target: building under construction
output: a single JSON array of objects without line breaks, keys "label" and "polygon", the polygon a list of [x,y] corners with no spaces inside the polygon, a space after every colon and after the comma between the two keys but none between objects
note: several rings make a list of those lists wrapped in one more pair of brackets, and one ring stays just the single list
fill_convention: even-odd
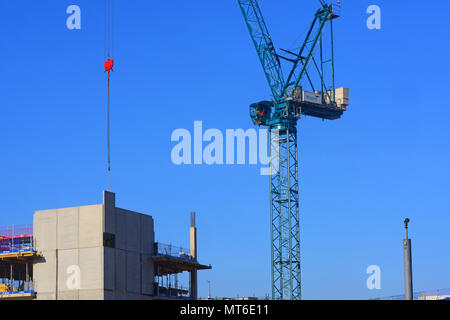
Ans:
[{"label": "building under construction", "polygon": [[[35,212],[32,226],[8,227],[0,229],[0,299],[80,300],[91,300],[95,299],[116,300],[127,299],[140,300],[163,299],[197,299],[197,270],[211,269],[211,265],[202,265],[197,260],[197,245],[195,221],[195,214],[191,212],[190,241],[190,250],[155,243],[154,221],[152,216],[119,208],[115,204],[115,194],[104,191],[103,204],[41,211]],[[178,275],[185,272],[189,273],[189,284],[184,288],[178,283]]]}]

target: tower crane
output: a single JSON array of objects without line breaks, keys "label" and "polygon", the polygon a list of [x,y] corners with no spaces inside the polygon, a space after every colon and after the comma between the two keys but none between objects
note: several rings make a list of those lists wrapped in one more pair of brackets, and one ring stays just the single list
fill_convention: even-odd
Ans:
[{"label": "tower crane", "polygon": [[[250,104],[250,117],[255,125],[267,127],[269,132],[270,154],[270,213],[271,235],[271,268],[272,300],[301,300],[300,228],[299,217],[299,197],[297,135],[297,122],[303,116],[310,116],[327,120],[336,120],[342,116],[348,104],[348,88],[335,88],[334,67],[333,21],[340,16],[340,0],[335,5],[321,0],[321,6],[316,12],[303,42],[296,51],[280,49],[284,56],[279,54],[275,47],[264,20],[257,0],[237,0],[241,9],[271,91],[273,100]],[[283,68],[290,67],[289,73],[284,77]]]}]

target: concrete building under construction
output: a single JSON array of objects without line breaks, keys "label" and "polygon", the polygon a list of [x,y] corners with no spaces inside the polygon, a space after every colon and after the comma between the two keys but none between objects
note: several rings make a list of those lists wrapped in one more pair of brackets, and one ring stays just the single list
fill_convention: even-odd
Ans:
[{"label": "concrete building under construction", "polygon": [[[116,207],[114,193],[104,191],[103,204],[41,211],[35,212],[32,226],[0,229],[0,299],[82,300],[112,300],[127,299],[140,300],[163,299],[197,299],[197,270],[211,269],[211,265],[202,265],[197,260],[197,245],[195,221],[195,214],[191,212],[190,241],[190,250],[183,249],[155,242],[154,220],[152,216]],[[184,272],[189,272],[189,284],[184,288],[177,283],[178,275]]]}]

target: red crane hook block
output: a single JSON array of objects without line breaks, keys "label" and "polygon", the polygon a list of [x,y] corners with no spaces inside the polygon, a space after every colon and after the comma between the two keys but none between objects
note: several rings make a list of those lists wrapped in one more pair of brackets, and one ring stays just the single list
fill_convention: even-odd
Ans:
[{"label": "red crane hook block", "polygon": [[104,64],[105,72],[108,72],[108,76],[109,76],[111,71],[113,71],[113,69],[114,61],[112,59],[108,59]]}]

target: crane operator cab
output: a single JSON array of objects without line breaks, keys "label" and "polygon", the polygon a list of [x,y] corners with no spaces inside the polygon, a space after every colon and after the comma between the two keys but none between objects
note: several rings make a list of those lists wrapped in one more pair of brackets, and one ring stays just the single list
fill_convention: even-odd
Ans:
[{"label": "crane operator cab", "polygon": [[252,120],[255,125],[267,125],[271,117],[271,111],[273,104],[273,102],[267,101],[260,101],[262,102],[252,104],[250,107],[250,115]]}]

